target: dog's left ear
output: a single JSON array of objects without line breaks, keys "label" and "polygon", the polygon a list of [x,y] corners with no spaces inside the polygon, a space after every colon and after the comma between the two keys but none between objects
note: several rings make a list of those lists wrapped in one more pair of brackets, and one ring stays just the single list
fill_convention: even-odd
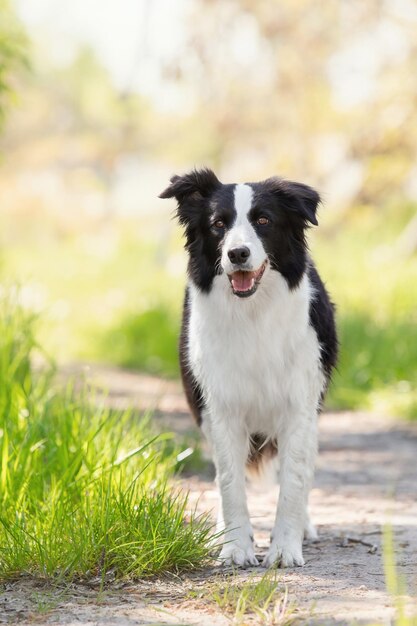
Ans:
[{"label": "dog's left ear", "polygon": [[200,199],[207,196],[220,186],[221,184],[213,171],[207,168],[204,168],[199,170],[195,169],[189,173],[182,176],[175,175],[170,180],[170,185],[158,196],[163,199],[175,197],[179,204],[189,199]]},{"label": "dog's left ear", "polygon": [[281,206],[288,211],[297,214],[306,221],[314,225],[319,225],[316,216],[317,207],[321,200],[318,192],[311,187],[305,184],[276,178],[272,178],[267,181],[271,190],[277,198]]}]

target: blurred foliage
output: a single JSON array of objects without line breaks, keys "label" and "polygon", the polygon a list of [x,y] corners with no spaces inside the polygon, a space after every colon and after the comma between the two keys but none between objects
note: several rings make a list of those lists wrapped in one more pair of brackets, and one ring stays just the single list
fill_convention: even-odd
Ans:
[{"label": "blurred foliage", "polygon": [[[156,199],[171,173],[201,164],[214,167],[222,180],[253,180],[276,174],[314,184],[323,194],[325,207],[320,212],[320,229],[311,233],[313,254],[337,304],[341,340],[341,359],[329,399],[331,407],[368,408],[416,417],[417,360],[415,339],[417,284],[417,41],[415,36],[417,5],[375,1],[317,3],[312,0],[272,2],[268,0],[197,0],[188,4],[182,20],[182,40],[168,58],[156,53],[149,36],[144,58],[138,55],[136,71],[140,75],[152,57],[161,93],[117,88],[87,41],[66,65],[55,66],[42,45],[31,50],[32,73],[19,83],[20,106],[13,111],[3,134],[0,148],[5,156],[0,173],[0,193],[4,210],[0,216],[0,243],[5,275],[20,280],[27,306],[43,310],[48,320],[41,340],[60,359],[97,359],[168,376],[177,376],[176,350],[185,273],[185,255],[181,250],[179,230],[169,217],[174,206]],[[9,19],[0,21],[0,54],[4,60],[6,85],[13,86],[15,70],[24,58],[25,40],[8,7]],[[148,3],[148,17],[159,10],[158,3]]]},{"label": "blurred foliage", "polygon": [[416,328],[416,320],[395,320],[379,323],[370,317],[358,313],[340,318],[339,325],[341,344],[341,356],[338,371],[335,375],[330,402],[334,408],[367,408],[405,415],[406,417],[417,418],[417,395],[414,382],[417,378],[417,344],[415,340]]},{"label": "blurred foliage", "polygon": [[402,257],[400,251],[391,245],[392,239],[402,230],[405,214],[401,206],[393,205],[383,217],[376,210],[370,211],[357,206],[356,211],[363,218],[359,221],[354,218],[330,238],[318,232],[313,238],[313,253],[322,274],[337,306],[337,318],[341,344],[340,359],[330,392],[328,405],[333,408],[363,408],[417,419],[417,344],[416,340],[417,312],[415,305],[417,294],[417,257],[410,259]]},{"label": "blurred foliage", "polygon": [[14,94],[14,83],[15,73],[28,64],[27,49],[28,43],[23,29],[10,6],[9,0],[0,0],[0,125],[3,125],[6,113]]},{"label": "blurred foliage", "polygon": [[[205,148],[204,157],[220,168],[241,161],[249,175],[264,175],[266,165],[271,172],[286,173],[314,181],[340,198],[336,187],[345,187],[349,197],[361,203],[384,203],[406,191],[415,176],[417,136],[417,47],[415,35],[416,5],[412,1],[407,8],[400,8],[396,2],[338,2],[318,3],[311,0],[272,2],[265,0],[216,1],[199,0],[194,3],[187,30],[187,46],[167,65],[167,76],[187,87],[194,85],[197,101],[195,120],[205,119],[204,126],[199,125],[199,157]],[[183,128],[178,128],[177,144],[184,145],[180,138]],[[196,158],[193,143],[188,158]]]},{"label": "blurred foliage", "polygon": [[179,321],[170,309],[162,305],[148,309],[141,313],[132,313],[124,315],[120,321],[105,334],[100,350],[101,355],[111,354],[112,362],[125,367],[147,371],[154,374],[161,374],[165,376],[175,376],[179,374],[178,365],[178,343]]},{"label": "blurred foliage", "polygon": [[[190,4],[184,18],[184,41],[168,59],[154,59],[162,84],[157,103],[130,88],[117,92],[108,73],[98,61],[92,48],[86,43],[66,67],[55,68],[38,50],[33,59],[37,78],[22,89],[30,106],[23,107],[10,131],[15,148],[17,139],[24,139],[28,161],[34,138],[43,145],[43,156],[65,176],[81,165],[88,170],[94,183],[112,192],[120,163],[126,154],[169,164],[171,168],[201,163],[213,166],[227,177],[257,178],[275,173],[306,180],[323,189],[336,217],[354,203],[383,205],[401,195],[416,197],[417,120],[417,46],[415,36],[416,19],[410,2],[410,16],[392,0],[385,3],[333,2],[318,4],[312,0],[272,2],[265,0],[216,1],[198,0]],[[157,4],[149,7],[149,12],[160,10]],[[17,130],[23,126],[27,132],[24,137]],[[136,72],[143,70],[139,57]]]}]

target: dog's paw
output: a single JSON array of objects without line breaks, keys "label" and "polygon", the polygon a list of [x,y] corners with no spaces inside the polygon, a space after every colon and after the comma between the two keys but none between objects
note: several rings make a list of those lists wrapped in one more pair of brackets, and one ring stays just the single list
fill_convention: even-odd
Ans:
[{"label": "dog's paw", "polygon": [[272,542],[272,543],[261,565],[266,568],[275,567],[284,567],[304,566],[304,560],[302,554],[302,547],[295,542],[287,542],[285,545],[278,542]]},{"label": "dog's paw", "polygon": [[219,558],[223,565],[235,565],[242,568],[260,565],[255,555],[252,543],[248,545],[246,541],[245,545],[239,541],[232,541],[224,545],[221,551]]}]

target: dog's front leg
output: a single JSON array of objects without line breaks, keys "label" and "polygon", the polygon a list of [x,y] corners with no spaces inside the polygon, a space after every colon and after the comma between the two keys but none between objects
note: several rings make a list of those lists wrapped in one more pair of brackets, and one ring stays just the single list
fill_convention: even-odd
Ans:
[{"label": "dog's front leg", "polygon": [[210,423],[209,428],[205,429],[212,445],[217,478],[221,499],[221,509],[224,527],[224,534],[219,538],[223,545],[219,558],[225,564],[234,564],[242,567],[259,565],[253,550],[253,539],[246,499],[245,478],[245,467],[248,451],[248,441],[246,432],[237,424],[231,424],[228,418],[221,419],[216,416],[215,421]]},{"label": "dog's front leg", "polygon": [[308,418],[293,417],[279,435],[278,444],[280,467],[280,492],[275,523],[271,538],[271,545],[263,562],[264,567],[276,565],[283,567],[300,566],[304,565],[302,553],[302,544],[305,526],[307,522],[306,515],[307,500],[313,477],[315,460],[317,451],[317,421],[316,416]]}]

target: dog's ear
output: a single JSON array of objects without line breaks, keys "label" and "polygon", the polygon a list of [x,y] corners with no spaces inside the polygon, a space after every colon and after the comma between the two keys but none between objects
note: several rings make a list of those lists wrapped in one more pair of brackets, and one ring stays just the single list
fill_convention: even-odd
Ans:
[{"label": "dog's ear", "polygon": [[275,194],[279,202],[280,206],[291,213],[299,215],[305,222],[309,222],[314,225],[319,225],[316,216],[317,207],[321,200],[318,192],[311,187],[305,184],[291,181],[284,180],[279,178],[271,178],[266,181],[270,190]]},{"label": "dog's ear", "polygon": [[170,185],[158,196],[161,198],[168,198],[175,197],[179,204],[186,200],[199,199],[206,197],[221,185],[213,171],[207,168],[198,170],[196,169],[182,176],[173,176],[170,180]]},{"label": "dog's ear", "polygon": [[[198,170],[196,169],[182,176],[173,176],[170,181],[171,184],[158,196],[162,199],[175,197],[178,203],[177,214],[178,219],[181,225],[187,226],[187,232],[199,223],[203,214],[202,205],[202,201],[218,188],[221,184],[213,171],[207,168]],[[187,236],[191,237],[190,231]]]}]

